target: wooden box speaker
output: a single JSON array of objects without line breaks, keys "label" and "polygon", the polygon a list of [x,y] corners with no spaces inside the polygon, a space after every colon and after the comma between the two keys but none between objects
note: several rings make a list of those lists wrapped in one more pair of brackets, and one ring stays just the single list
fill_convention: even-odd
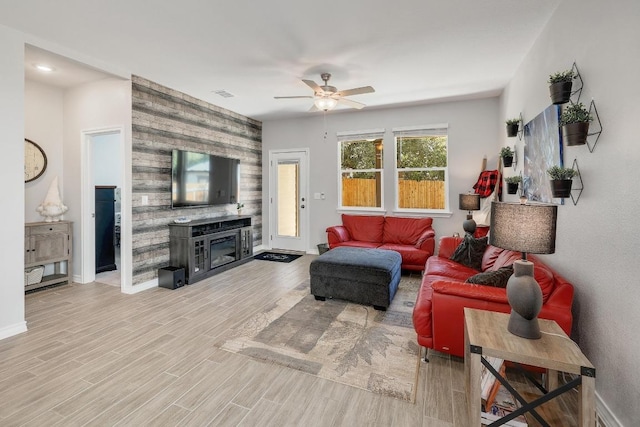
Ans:
[{"label": "wooden box speaker", "polygon": [[158,286],[169,289],[176,289],[183,286],[185,282],[185,272],[184,268],[178,267],[166,267],[158,269]]}]

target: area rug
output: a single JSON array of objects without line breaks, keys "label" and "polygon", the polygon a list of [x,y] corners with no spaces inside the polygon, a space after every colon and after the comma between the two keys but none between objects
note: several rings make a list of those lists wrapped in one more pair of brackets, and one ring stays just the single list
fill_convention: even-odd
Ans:
[{"label": "area rug", "polygon": [[221,339],[221,349],[299,370],[316,376],[410,402],[415,402],[419,364],[419,348],[412,322],[412,312],[420,282],[420,277],[403,276],[392,304],[386,311],[377,311],[373,307],[337,300],[316,301],[310,291],[308,279],[282,297],[276,302]]},{"label": "area rug", "polygon": [[289,254],[270,252],[263,252],[256,255],[255,254],[254,259],[260,260],[273,261],[279,262],[288,263],[302,256],[302,255],[293,254]]}]

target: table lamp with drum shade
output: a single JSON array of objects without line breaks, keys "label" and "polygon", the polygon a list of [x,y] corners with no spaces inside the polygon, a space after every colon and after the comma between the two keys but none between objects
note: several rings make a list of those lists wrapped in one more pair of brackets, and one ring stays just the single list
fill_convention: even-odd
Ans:
[{"label": "table lamp with drum shade", "polygon": [[555,252],[557,205],[541,204],[536,203],[528,204],[525,199],[520,203],[513,203],[493,202],[491,207],[490,244],[497,247],[509,250],[522,252],[522,259],[515,261],[513,265],[514,273],[509,279],[506,288],[508,301],[512,309],[508,325],[508,331],[515,335],[529,339],[539,339],[541,335],[537,317],[542,307],[543,300],[541,288],[534,277],[534,264],[527,260],[527,253],[542,254],[550,254]]},{"label": "table lamp with drum shade", "polygon": [[463,223],[463,228],[466,233],[473,235],[476,230],[476,223],[473,219],[471,211],[480,210],[480,195],[468,193],[469,194],[459,194],[459,209],[468,211],[466,219]]}]

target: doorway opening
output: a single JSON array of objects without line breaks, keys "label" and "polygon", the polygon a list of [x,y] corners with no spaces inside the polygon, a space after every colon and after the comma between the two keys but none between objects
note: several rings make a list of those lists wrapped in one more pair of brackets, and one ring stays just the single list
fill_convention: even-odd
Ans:
[{"label": "doorway opening", "polygon": [[122,211],[121,206],[124,177],[123,129],[105,129],[100,130],[84,132],[84,155],[82,227],[82,249],[83,257],[81,271],[82,283],[98,282],[123,288],[121,247]]}]

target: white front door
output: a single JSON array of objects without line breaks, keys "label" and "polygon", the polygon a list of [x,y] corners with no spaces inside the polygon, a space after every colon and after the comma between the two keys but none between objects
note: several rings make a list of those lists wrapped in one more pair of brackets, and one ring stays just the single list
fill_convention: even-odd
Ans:
[{"label": "white front door", "polygon": [[271,223],[270,224],[270,247],[276,249],[307,251],[308,245],[308,192],[307,188],[308,176],[308,149],[276,151],[270,152],[270,191],[269,198]]}]

